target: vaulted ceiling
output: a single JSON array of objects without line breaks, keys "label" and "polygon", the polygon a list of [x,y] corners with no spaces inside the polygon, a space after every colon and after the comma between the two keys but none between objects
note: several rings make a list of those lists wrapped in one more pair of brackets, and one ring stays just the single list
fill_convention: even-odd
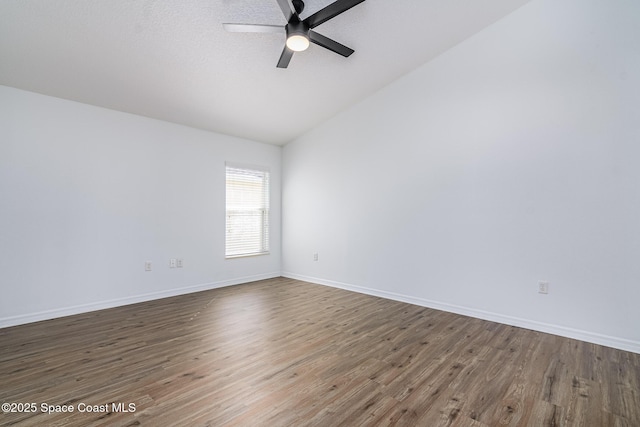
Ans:
[{"label": "vaulted ceiling", "polygon": [[[223,30],[222,23],[286,24],[276,0],[0,0],[0,84],[75,101],[273,144],[286,143],[481,30],[530,0],[367,0],[335,18],[317,27],[316,31],[355,50],[351,57],[345,58],[313,44],[308,50],[295,54],[287,70],[275,68],[284,43],[284,35],[264,33],[230,33]],[[307,0],[302,19],[330,4],[333,0]]]}]

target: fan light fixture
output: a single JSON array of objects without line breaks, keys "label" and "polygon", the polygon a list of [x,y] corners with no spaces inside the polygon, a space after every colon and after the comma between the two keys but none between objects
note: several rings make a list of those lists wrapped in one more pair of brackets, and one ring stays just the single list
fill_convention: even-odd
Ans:
[{"label": "fan light fixture", "polygon": [[289,36],[286,41],[286,46],[293,51],[298,52],[304,51],[308,48],[310,43],[308,38],[302,35],[295,34]]},{"label": "fan light fixture", "polygon": [[277,68],[287,68],[295,52],[300,52],[306,50],[311,42],[338,54],[344,57],[350,57],[354,50],[316,32],[314,28],[352,8],[366,0],[334,0],[331,4],[303,19],[299,18],[304,9],[304,0],[276,0],[283,13],[287,23],[284,27],[280,25],[250,24],[238,24],[226,23],[222,25],[227,31],[235,32],[272,33],[283,34],[283,29],[286,34],[286,43],[277,64]]}]

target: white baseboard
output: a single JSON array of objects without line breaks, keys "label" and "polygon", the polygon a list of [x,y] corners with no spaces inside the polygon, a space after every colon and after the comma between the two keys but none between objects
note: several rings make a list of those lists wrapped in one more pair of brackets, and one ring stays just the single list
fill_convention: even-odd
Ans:
[{"label": "white baseboard", "polygon": [[83,313],[154,300],[180,295],[240,284],[260,280],[268,279],[281,276],[281,272],[274,272],[265,274],[241,277],[217,282],[196,285],[137,295],[126,297],[67,307],[60,308],[22,315],[0,318],[0,328],[8,327]]},{"label": "white baseboard", "polygon": [[640,354],[640,342],[630,340],[551,324],[489,312],[472,308],[454,305],[396,293],[313,277],[283,271],[282,276],[312,283],[329,286],[365,294],[435,309],[499,323],[570,338]]}]

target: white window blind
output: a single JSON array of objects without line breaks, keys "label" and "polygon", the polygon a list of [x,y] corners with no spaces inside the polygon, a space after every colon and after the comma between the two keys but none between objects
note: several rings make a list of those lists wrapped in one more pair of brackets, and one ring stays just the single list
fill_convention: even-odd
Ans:
[{"label": "white window blind", "polygon": [[225,253],[227,258],[264,254],[269,253],[269,184],[270,174],[268,169],[256,167],[245,167],[226,163],[226,249]]}]

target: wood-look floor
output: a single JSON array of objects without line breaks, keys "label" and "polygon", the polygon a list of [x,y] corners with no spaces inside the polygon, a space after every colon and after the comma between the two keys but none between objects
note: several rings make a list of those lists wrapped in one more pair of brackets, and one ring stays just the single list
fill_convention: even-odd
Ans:
[{"label": "wood-look floor", "polygon": [[[9,328],[0,329],[0,402],[37,403],[36,413],[0,413],[0,425],[51,426],[135,425],[154,426],[333,426],[392,425],[415,426],[640,426],[640,355],[550,335],[303,282],[279,278]],[[79,405],[108,405],[112,403],[135,404],[135,412],[78,412]],[[74,406],[74,413],[40,413],[41,404]]]}]

